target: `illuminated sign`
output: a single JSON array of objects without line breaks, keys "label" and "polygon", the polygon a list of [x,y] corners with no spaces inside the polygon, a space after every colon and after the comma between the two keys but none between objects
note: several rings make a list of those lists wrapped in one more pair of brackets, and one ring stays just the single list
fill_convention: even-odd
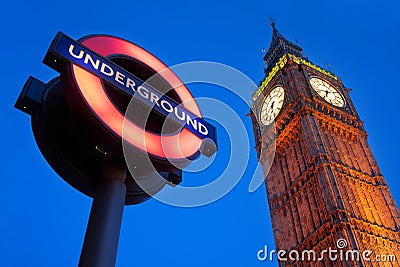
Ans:
[{"label": "illuminated sign", "polygon": [[[104,35],[90,35],[75,41],[59,31],[42,61],[61,74],[45,83],[31,76],[27,80],[15,104],[16,108],[30,115],[33,134],[41,152],[49,164],[65,181],[78,190],[94,199],[79,263],[80,266],[114,266],[124,205],[137,204],[147,200],[164,188],[167,184],[178,185],[182,180],[182,169],[189,165],[200,153],[210,158],[217,151],[216,128],[204,120],[197,103],[188,89],[173,71],[156,57],[141,47],[120,38]],[[152,79],[155,75],[157,79],[151,81],[152,85],[143,81]]]},{"label": "illuminated sign", "polygon": [[[67,67],[72,74],[78,91],[95,116],[116,135],[122,137],[123,124],[125,124],[124,139],[136,147],[148,153],[164,158],[176,159],[183,158],[189,158],[199,151],[208,156],[212,155],[216,150],[216,134],[215,127],[203,120],[196,102],[187,88],[173,72],[163,63],[154,56],[142,48],[125,40],[111,36],[90,36],[77,42],[62,33],[58,33],[44,59],[44,63],[60,72]],[[165,136],[145,130],[129,121],[125,121],[124,115],[116,106],[106,92],[103,81],[108,83],[121,92],[130,97],[134,96],[138,100],[169,119],[184,127],[180,132]],[[125,56],[142,62],[157,72],[168,82],[183,103],[180,104],[119,66],[107,58],[114,55]]]}]

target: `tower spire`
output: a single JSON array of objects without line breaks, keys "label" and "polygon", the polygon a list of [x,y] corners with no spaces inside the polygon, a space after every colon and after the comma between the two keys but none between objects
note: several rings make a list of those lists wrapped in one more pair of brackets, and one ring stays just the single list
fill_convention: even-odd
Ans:
[{"label": "tower spire", "polygon": [[290,54],[294,55],[298,57],[302,57],[302,53],[303,49],[297,45],[287,40],[277,29],[275,20],[270,16],[270,24],[272,28],[272,38],[270,46],[267,52],[264,57],[264,61],[266,62],[267,66],[265,69],[265,73],[269,73],[269,72],[273,67],[275,63],[279,60],[279,58],[285,54]]},{"label": "tower spire", "polygon": [[270,17],[269,21],[270,19],[270,24],[273,29],[275,29],[275,25],[276,25],[275,21],[273,17]]}]

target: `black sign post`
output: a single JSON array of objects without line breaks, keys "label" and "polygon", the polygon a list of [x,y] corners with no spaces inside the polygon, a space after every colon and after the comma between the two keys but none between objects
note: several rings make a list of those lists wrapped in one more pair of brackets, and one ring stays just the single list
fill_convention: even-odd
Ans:
[{"label": "black sign post", "polygon": [[126,188],[125,184],[126,174],[126,166],[108,166],[102,171],[101,179],[97,185],[91,209],[90,216],[82,249],[80,258],[79,265],[83,267],[89,266],[106,267],[115,265],[116,258],[121,225],[125,201]]}]

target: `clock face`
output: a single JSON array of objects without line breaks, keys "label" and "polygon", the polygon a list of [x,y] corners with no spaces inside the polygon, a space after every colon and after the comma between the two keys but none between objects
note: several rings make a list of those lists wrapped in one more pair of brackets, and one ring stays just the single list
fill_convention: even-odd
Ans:
[{"label": "clock face", "polygon": [[283,87],[279,86],[273,89],[265,99],[260,112],[261,123],[265,125],[270,125],[277,116],[279,113],[283,105],[284,97],[284,91]]},{"label": "clock face", "polygon": [[345,105],[345,101],[341,94],[337,91],[337,89],[327,82],[321,79],[314,77],[310,79],[310,82],[313,88],[318,94],[321,97],[326,101],[331,104],[338,107],[342,107]]}]

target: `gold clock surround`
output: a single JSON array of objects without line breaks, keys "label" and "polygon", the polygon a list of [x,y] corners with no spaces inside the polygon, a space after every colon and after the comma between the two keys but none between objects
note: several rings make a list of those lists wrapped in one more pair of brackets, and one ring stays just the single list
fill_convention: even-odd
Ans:
[{"label": "gold clock surround", "polygon": [[313,77],[311,78],[310,79],[310,83],[312,87],[318,95],[328,103],[340,108],[345,106],[345,100],[344,98],[335,87],[326,81],[317,77]]},{"label": "gold clock surround", "polygon": [[277,86],[265,97],[260,113],[260,119],[262,124],[265,125],[270,125],[278,115],[283,105],[285,94],[284,88],[281,86]]}]

